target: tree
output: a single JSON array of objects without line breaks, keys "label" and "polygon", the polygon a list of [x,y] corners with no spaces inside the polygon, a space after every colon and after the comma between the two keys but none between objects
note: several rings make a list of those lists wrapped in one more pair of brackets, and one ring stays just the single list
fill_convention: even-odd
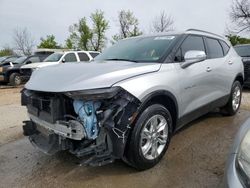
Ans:
[{"label": "tree", "polygon": [[69,37],[67,40],[66,38],[65,44],[66,42],[65,47],[65,48],[69,49],[73,49],[74,47],[73,48],[73,43]]},{"label": "tree", "polygon": [[250,0],[234,0],[233,4],[231,8],[230,16],[231,20],[235,25],[234,27],[230,28],[232,30],[231,33],[239,33],[243,31],[250,31]]},{"label": "tree", "polygon": [[94,50],[101,51],[102,49],[105,45],[106,40],[105,33],[108,28],[108,22],[104,17],[104,12],[100,10],[96,10],[95,12],[91,14],[90,18],[92,23],[92,28],[88,26],[86,17],[80,19],[78,23],[73,24],[69,29],[70,33],[70,35],[66,41],[66,47],[69,48],[79,49],[88,50]]},{"label": "tree", "polygon": [[55,40],[55,36],[53,35],[46,35],[48,36],[44,39],[45,38],[40,38],[41,41],[40,44],[36,47],[41,48],[46,48],[53,49],[60,48],[60,47]]},{"label": "tree", "polygon": [[240,44],[249,44],[250,43],[250,39],[245,38],[235,35],[228,35],[227,37],[230,41],[233,46]]},{"label": "tree", "polygon": [[0,57],[3,56],[7,56],[14,55],[15,54],[13,50],[14,49],[12,49],[8,47],[4,47],[1,51],[0,49]]},{"label": "tree", "polygon": [[155,19],[153,21],[152,28],[153,32],[166,32],[171,31],[175,28],[173,27],[174,23],[173,18],[169,15],[166,14],[165,11],[162,11],[159,16],[155,17]]},{"label": "tree", "polygon": [[113,40],[117,41],[118,40],[129,37],[141,35],[142,33],[139,29],[139,24],[138,19],[132,14],[134,13],[129,10],[127,11],[124,10],[121,10],[118,15],[119,15],[119,24],[120,30],[119,34],[117,34],[113,36]]},{"label": "tree", "polygon": [[109,27],[108,22],[104,17],[104,12],[100,10],[96,10],[96,12],[91,14],[91,19],[93,23],[92,34],[91,40],[92,48],[96,51],[101,51],[102,49],[105,45],[106,37],[105,38],[105,33],[108,28]]},{"label": "tree", "polygon": [[72,48],[76,49],[79,48],[85,50],[89,50],[91,47],[91,39],[93,34],[92,33],[90,28],[87,24],[86,18],[84,17],[79,20],[79,22],[74,24],[69,28],[70,34],[69,38],[66,41],[66,46]]},{"label": "tree", "polygon": [[17,50],[24,54],[25,55],[31,55],[34,47],[34,40],[31,35],[26,28],[22,29],[18,29],[18,28],[14,30],[14,35],[13,37],[15,45],[16,50]]}]

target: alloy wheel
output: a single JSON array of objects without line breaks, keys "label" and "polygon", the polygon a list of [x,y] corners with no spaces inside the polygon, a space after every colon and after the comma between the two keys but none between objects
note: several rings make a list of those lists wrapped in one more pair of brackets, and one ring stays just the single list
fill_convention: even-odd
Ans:
[{"label": "alloy wheel", "polygon": [[167,121],[165,117],[161,115],[154,115],[146,122],[143,128],[141,133],[140,144],[140,148],[142,153],[145,158],[149,160],[153,160],[155,159],[161,154],[165,147],[168,139],[168,125]]}]

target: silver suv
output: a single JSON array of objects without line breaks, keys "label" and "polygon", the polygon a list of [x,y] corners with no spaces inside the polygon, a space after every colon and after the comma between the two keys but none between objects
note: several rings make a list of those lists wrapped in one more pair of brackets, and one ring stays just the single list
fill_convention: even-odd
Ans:
[{"label": "silver suv", "polygon": [[42,68],[34,72],[22,93],[22,105],[27,106],[30,121],[24,122],[24,135],[29,136],[31,143],[46,153],[52,154],[61,150],[66,150],[79,157],[86,159],[79,162],[87,165],[98,166],[113,162],[116,159],[121,159],[130,165],[140,170],[151,168],[159,162],[167,150],[172,135],[184,125],[202,115],[216,108],[220,108],[224,115],[235,115],[240,106],[244,72],[241,59],[227,40],[218,35],[203,31],[191,29],[180,33],[170,33],[136,37],[123,40],[111,47],[95,58],[93,62],[84,64],[75,63],[63,64]]}]

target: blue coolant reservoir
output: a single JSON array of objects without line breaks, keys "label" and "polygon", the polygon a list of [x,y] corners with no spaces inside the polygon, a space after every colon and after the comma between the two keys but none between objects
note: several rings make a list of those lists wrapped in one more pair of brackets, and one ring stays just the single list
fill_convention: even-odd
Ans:
[{"label": "blue coolant reservoir", "polygon": [[96,110],[100,107],[101,103],[99,102],[88,101],[78,100],[74,100],[73,104],[75,112],[79,115],[78,116],[79,119],[83,125],[85,129],[88,139],[96,139],[96,138],[98,135],[98,124],[96,116]]}]

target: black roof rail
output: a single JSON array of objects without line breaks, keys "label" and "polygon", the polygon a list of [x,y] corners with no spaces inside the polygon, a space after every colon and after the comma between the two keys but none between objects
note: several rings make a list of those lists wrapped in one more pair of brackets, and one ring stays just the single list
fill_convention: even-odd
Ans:
[{"label": "black roof rail", "polygon": [[194,31],[208,33],[206,34],[211,34],[217,36],[221,38],[223,38],[223,36],[210,32],[202,30],[196,29],[191,29],[193,28],[185,30],[188,31]]}]

